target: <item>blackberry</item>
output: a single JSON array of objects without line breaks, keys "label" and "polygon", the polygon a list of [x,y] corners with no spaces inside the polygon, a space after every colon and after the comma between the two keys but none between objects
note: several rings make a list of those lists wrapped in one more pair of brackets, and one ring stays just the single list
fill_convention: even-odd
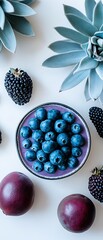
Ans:
[{"label": "blackberry", "polygon": [[16,68],[17,69],[10,69],[8,73],[7,71],[4,81],[4,85],[6,89],[8,94],[16,104],[20,105],[24,105],[25,103],[29,102],[30,99],[32,94],[32,90],[33,86],[32,81],[30,77],[25,71],[21,70],[20,70]]},{"label": "blackberry", "polygon": [[0,130],[0,144],[2,141],[2,134]]},{"label": "blackberry", "polygon": [[103,110],[101,108],[97,107],[91,107],[89,110],[89,115],[90,119],[94,125],[99,135],[99,136],[103,138]]},{"label": "blackberry", "polygon": [[92,175],[89,177],[88,188],[92,196],[96,199],[101,202],[103,202],[103,168],[99,169],[98,168],[94,168],[93,172],[92,170]]}]

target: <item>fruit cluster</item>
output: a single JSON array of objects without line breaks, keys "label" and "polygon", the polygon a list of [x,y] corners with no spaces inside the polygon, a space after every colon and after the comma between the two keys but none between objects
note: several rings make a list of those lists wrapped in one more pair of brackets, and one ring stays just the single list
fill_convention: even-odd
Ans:
[{"label": "fruit cluster", "polygon": [[100,202],[103,202],[103,167],[99,169],[100,168],[95,167],[92,172],[92,175],[89,177],[88,188],[92,196]]},{"label": "fruit cluster", "polygon": [[97,131],[97,132],[102,139],[103,137],[103,110],[101,108],[94,106],[96,107],[91,107],[89,110],[89,115],[90,119],[94,125]]},{"label": "fruit cluster", "polygon": [[25,151],[25,160],[28,161],[33,162],[32,167],[34,171],[38,172],[45,171],[51,174],[56,173],[57,169],[61,170],[65,170],[68,168],[76,168],[79,164],[79,158],[82,154],[82,147],[85,143],[85,139],[82,135],[82,128],[81,124],[76,122],[74,114],[70,111],[66,111],[63,113],[56,109],[51,109],[47,111],[44,107],[39,107],[35,112],[34,116],[28,120],[28,125],[22,126],[20,129],[20,135],[22,138],[22,146]]},{"label": "fruit cluster", "polygon": [[23,70],[17,68],[15,69],[11,68],[6,74],[4,82],[4,85],[8,94],[15,103],[15,104],[22,105],[23,105],[29,102],[32,94],[33,85],[32,80],[28,74]]}]

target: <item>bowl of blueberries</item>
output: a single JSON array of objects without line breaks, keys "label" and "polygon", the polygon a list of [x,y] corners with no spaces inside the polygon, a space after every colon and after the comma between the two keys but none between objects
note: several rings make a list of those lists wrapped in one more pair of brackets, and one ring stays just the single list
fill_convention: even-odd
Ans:
[{"label": "bowl of blueberries", "polygon": [[89,130],[87,125],[85,121],[81,115],[77,111],[70,107],[66,105],[59,103],[51,102],[53,103],[46,103],[38,106],[33,109],[25,115],[19,124],[16,133],[16,143],[17,149],[20,159],[23,164],[29,171],[35,175],[44,179],[51,179],[51,180],[64,178],[70,176],[78,171],[85,163],[89,155],[91,146],[91,139]]}]

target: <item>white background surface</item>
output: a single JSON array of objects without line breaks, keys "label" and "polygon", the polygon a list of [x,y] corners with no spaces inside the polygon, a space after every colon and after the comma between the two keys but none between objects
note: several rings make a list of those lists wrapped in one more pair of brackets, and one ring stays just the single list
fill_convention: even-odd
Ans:
[{"label": "white background surface", "polygon": [[[103,140],[98,136],[94,127],[90,120],[89,121],[88,111],[91,106],[97,106],[102,107],[99,102],[86,102],[83,94],[85,81],[71,90],[59,93],[59,91],[61,84],[70,71],[69,67],[61,69],[50,69],[42,67],[42,62],[54,53],[48,48],[49,44],[61,38],[61,37],[54,29],[54,27],[59,26],[70,27],[63,10],[63,4],[74,6],[84,12],[84,0],[42,0],[31,6],[36,10],[37,14],[31,17],[30,20],[35,30],[36,36],[35,38],[27,38],[17,34],[17,46],[15,54],[12,54],[4,50],[0,54],[0,128],[2,131],[3,142],[0,146],[0,180],[11,171],[20,171],[26,174],[33,182],[35,186],[35,201],[32,208],[26,214],[19,217],[15,217],[5,216],[0,210],[0,239],[3,240],[25,240],[32,240],[36,239],[41,240],[76,240],[80,239],[87,240],[95,240],[103,238],[103,206],[91,196],[88,190],[88,179],[91,174],[91,171],[94,167],[103,165]],[[24,115],[29,111],[40,104],[53,101],[66,104],[77,110],[85,119],[89,127],[92,140],[91,151],[87,161],[83,168],[73,176],[60,180],[53,181],[41,179],[35,176],[26,169],[24,167],[20,161],[17,153],[15,141],[16,128]],[[89,230],[81,234],[71,233],[65,230],[61,225],[57,217],[57,208],[60,201],[66,196],[73,193],[80,193],[86,195],[93,201],[96,207],[96,217],[93,225]],[[23,106],[16,105],[9,97],[4,87],[4,78],[6,73],[10,67],[16,67],[26,70],[33,80],[33,92],[31,101]]]}]

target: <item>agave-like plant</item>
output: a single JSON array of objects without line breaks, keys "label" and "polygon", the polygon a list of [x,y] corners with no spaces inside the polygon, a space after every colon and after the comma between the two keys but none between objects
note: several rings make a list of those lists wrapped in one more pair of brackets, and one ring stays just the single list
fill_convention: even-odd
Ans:
[{"label": "agave-like plant", "polygon": [[14,52],[16,48],[16,39],[14,30],[15,30],[20,33],[28,36],[32,36],[35,35],[32,28],[30,22],[25,18],[34,14],[35,14],[35,11],[28,5],[34,2],[36,2],[36,0],[0,0],[0,50],[2,50],[2,46],[4,46],[9,51],[14,53]]},{"label": "agave-like plant", "polygon": [[85,10],[86,14],[84,14],[75,8],[70,6],[64,5],[64,11],[67,18],[73,27],[74,28],[58,27],[55,28],[57,32],[65,38],[65,40],[60,40],[50,44],[49,48],[58,54],[51,57],[44,61],[43,66],[49,67],[53,68],[66,67],[70,65],[75,65],[72,71],[62,83],[60,91],[63,91],[74,87],[86,78],[85,88],[84,91],[85,97],[87,101],[91,99],[94,100],[99,99],[102,104],[103,102],[103,5],[101,0],[97,4],[94,0],[85,0]]}]

